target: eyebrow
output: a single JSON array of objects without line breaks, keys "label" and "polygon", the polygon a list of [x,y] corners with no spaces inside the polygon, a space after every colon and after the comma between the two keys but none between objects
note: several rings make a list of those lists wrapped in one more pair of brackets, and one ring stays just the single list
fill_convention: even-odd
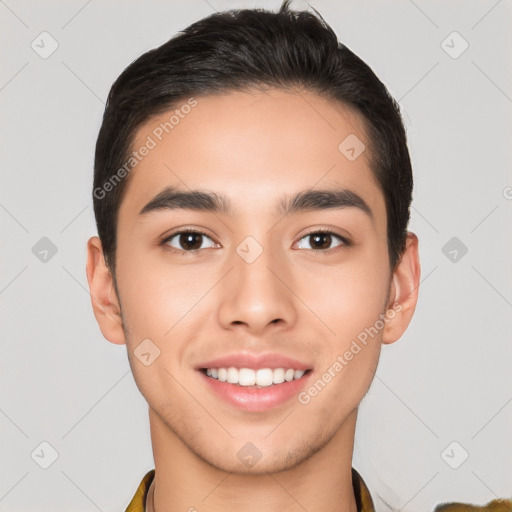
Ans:
[{"label": "eyebrow", "polygon": [[[341,209],[349,207],[360,209],[373,220],[373,212],[365,200],[355,192],[344,188],[318,190],[314,189],[302,191],[291,197],[285,197],[278,205],[275,211],[275,216],[283,216],[300,212],[331,209]],[[158,211],[179,209],[210,212],[232,215],[231,203],[227,197],[209,191],[199,190],[184,191],[170,186],[164,189],[153,198],[140,210],[139,216]]]}]

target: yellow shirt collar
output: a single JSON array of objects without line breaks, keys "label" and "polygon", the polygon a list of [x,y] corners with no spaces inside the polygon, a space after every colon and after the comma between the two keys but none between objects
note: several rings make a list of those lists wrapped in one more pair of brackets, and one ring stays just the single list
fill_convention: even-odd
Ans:
[{"label": "yellow shirt collar", "polygon": [[[375,512],[374,505],[369,491],[364,481],[357,471],[352,467],[352,478],[357,507],[358,512]],[[148,491],[155,474],[155,468],[146,473],[127,508],[125,512],[145,512],[145,504]]]},{"label": "yellow shirt collar", "polygon": [[[512,500],[506,499],[495,499],[483,506],[479,506],[466,503],[453,502],[440,504],[435,508],[434,512],[512,512]],[[358,512],[375,512],[374,505],[369,491],[363,479],[356,470],[352,467],[352,478],[357,507]],[[125,512],[145,512],[145,505],[147,493],[155,474],[155,468],[146,473]]]}]

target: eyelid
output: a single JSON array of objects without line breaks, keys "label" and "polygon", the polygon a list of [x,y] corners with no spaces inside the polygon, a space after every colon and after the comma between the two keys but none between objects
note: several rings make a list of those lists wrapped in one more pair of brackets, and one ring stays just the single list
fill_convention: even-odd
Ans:
[{"label": "eyelid", "polygon": [[[174,237],[183,233],[196,233],[205,236],[211,240],[217,245],[219,245],[214,238],[204,231],[202,229],[190,227],[179,227],[174,230],[169,234],[165,235],[161,241],[160,241],[159,245],[166,246]],[[189,251],[185,251],[168,246],[171,251],[189,253],[197,252],[202,249],[197,249]]]},{"label": "eyelid", "polygon": [[[339,233],[332,228],[314,228],[298,238],[298,242],[307,237],[317,233],[323,233],[333,235],[339,238],[343,242],[342,246],[348,247],[352,245],[352,241],[346,236]],[[322,253],[328,252],[332,250],[336,250],[339,246],[330,249],[324,250],[317,250],[314,252],[324,252]]]},{"label": "eyelid", "polygon": [[[173,230],[170,234],[166,235],[160,243],[160,245],[167,246],[168,242],[176,236],[180,234],[189,232],[203,235],[213,241],[215,245],[220,245],[216,240],[203,230],[198,228],[190,227],[180,227]],[[314,228],[299,237],[297,241],[299,242],[305,238],[314,234],[323,233],[333,235],[342,241],[342,246],[348,247],[352,245],[351,240],[345,236],[330,228]],[[201,251],[203,249],[198,249],[187,251],[168,246],[171,251],[185,253],[193,253]],[[324,250],[319,250],[307,249],[316,252],[326,253],[335,250],[341,246],[337,246],[332,248]]]}]

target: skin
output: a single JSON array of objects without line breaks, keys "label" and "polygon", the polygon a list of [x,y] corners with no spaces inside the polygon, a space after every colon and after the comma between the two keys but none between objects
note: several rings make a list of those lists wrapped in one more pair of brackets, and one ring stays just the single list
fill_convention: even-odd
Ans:
[{"label": "skin", "polygon": [[[360,117],[346,107],[328,101],[311,92],[273,89],[199,97],[197,106],[136,166],[120,207],[116,259],[117,294],[97,236],[88,240],[87,276],[95,315],[104,337],[112,343],[126,344],[135,381],[147,402],[156,474],[150,494],[154,498],[148,509],[160,511],[221,511],[229,507],[247,511],[357,511],[350,473],[358,405],[370,387],[383,345],[397,341],[408,327],[416,306],[420,274],[417,236],[409,232],[406,249],[393,273],[388,260],[385,200],[368,165],[367,152],[350,162],[337,147],[351,133],[369,146]],[[349,348],[358,335],[394,306],[399,308],[385,326],[307,405],[294,398],[269,412],[247,412],[236,409],[209,391],[195,367],[199,362],[236,352],[277,352],[310,364],[314,371],[309,382],[313,383]],[[322,189],[337,185],[358,193],[373,210],[373,219],[354,206],[276,216],[273,209],[283,197],[308,189]],[[226,195],[232,203],[233,215],[185,210],[167,210],[138,215],[143,206],[169,184],[184,190],[203,189]],[[158,245],[165,237],[186,227],[198,228],[209,235],[198,242],[199,252],[186,252],[176,236],[167,246]],[[326,249],[313,249],[314,241],[306,235],[318,228],[327,228],[353,242],[347,247],[334,235]],[[264,250],[250,265],[236,253],[237,246],[250,234]],[[162,353],[148,366],[142,365],[133,352],[148,337]],[[249,441],[263,454],[254,467],[246,468],[236,454]],[[155,127],[170,117],[167,112],[140,126],[133,147],[140,147]],[[168,250],[171,242],[178,254]]]}]

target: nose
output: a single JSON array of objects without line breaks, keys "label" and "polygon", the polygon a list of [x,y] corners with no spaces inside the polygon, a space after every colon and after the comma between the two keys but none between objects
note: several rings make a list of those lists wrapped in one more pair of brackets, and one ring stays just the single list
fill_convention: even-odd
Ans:
[{"label": "nose", "polygon": [[218,319],[223,328],[232,329],[237,325],[236,329],[244,329],[254,335],[261,335],[267,329],[289,329],[297,320],[297,299],[290,284],[293,278],[289,269],[284,261],[279,259],[270,249],[263,250],[255,260],[245,257],[243,250],[234,253],[232,259],[233,268],[221,283],[219,291],[220,302],[218,312]]}]

